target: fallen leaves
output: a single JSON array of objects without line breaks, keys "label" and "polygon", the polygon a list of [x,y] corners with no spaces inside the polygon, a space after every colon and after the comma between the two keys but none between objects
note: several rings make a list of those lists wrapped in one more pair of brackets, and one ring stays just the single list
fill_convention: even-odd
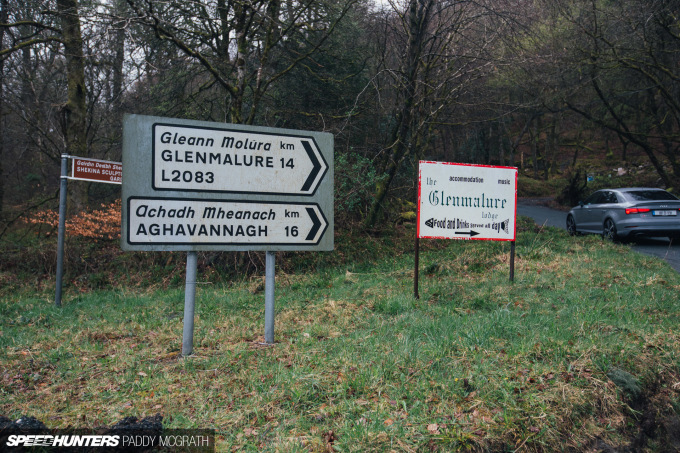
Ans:
[{"label": "fallen leaves", "polygon": [[329,430],[328,432],[324,433],[323,438],[325,442],[326,450],[326,451],[331,452],[335,451],[334,450],[333,445],[334,443],[337,439],[336,435],[333,430]]},{"label": "fallen leaves", "polygon": [[427,425],[427,429],[429,433],[435,435],[439,435],[440,433],[439,428],[439,424],[435,423],[433,423]]},{"label": "fallen leaves", "polygon": [[[120,238],[121,220],[121,200],[117,200],[112,203],[101,205],[101,209],[88,212],[82,212],[71,218],[66,220],[66,226],[69,235],[87,237],[95,239],[103,239],[114,240]],[[59,218],[58,212],[54,210],[44,210],[36,213],[26,218],[27,222],[33,224],[46,224],[55,228],[58,226]]]}]

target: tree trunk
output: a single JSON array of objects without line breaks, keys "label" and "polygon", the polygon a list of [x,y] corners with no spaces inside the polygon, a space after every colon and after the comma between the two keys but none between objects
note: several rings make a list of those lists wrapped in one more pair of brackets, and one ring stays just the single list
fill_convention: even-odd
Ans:
[{"label": "tree trunk", "polygon": [[411,150],[413,138],[412,123],[416,101],[416,90],[419,74],[419,67],[427,26],[434,0],[411,0],[409,5],[408,28],[409,38],[406,51],[405,72],[406,78],[403,82],[400,92],[403,103],[397,115],[397,120],[391,134],[390,146],[388,147],[389,157],[384,174],[384,178],[377,183],[376,191],[367,217],[364,224],[366,228],[373,228],[377,221],[382,210],[382,206],[392,181],[396,175],[404,159]]},{"label": "tree trunk", "polygon": [[230,105],[229,112],[230,122],[236,124],[242,124],[244,116],[244,99],[247,81],[247,73],[248,39],[247,31],[250,11],[246,3],[237,2],[234,7],[234,14],[236,18],[235,25],[236,51],[235,61],[236,73],[236,79]]},{"label": "tree trunk", "polygon": [[[84,61],[78,4],[77,0],[57,0],[57,9],[62,28],[62,37],[67,68],[68,95],[66,104],[63,109],[64,119],[64,133],[66,141],[66,152],[71,156],[88,157],[86,138],[86,92],[84,70]],[[70,192],[72,196],[70,206],[76,211],[81,210],[87,202],[87,185],[83,183],[73,184],[73,188]]]},{"label": "tree trunk", "polygon": [[531,143],[533,166],[534,179],[538,179],[539,163],[539,151],[538,151],[540,135],[540,116],[535,119],[534,131],[531,135],[532,140]]},{"label": "tree trunk", "polygon": [[546,139],[546,143],[544,157],[544,180],[548,181],[553,170],[552,166],[553,166],[556,153],[557,143],[557,137],[556,126],[557,120],[553,115],[548,131],[548,136]]},{"label": "tree trunk", "polygon": [[630,142],[625,139],[621,134],[617,134],[618,137],[622,145],[622,151],[621,158],[623,162],[627,162],[627,149],[628,145]]},{"label": "tree trunk", "polygon": [[123,90],[124,73],[123,69],[125,54],[125,21],[121,19],[125,16],[125,6],[126,4],[124,0],[116,0],[113,13],[117,16],[113,23],[113,48],[114,52],[112,89],[111,106],[117,113],[118,107],[121,102],[121,98]]},{"label": "tree trunk", "polygon": [[511,155],[510,159],[514,166],[515,155],[515,151],[519,150],[520,156],[520,163],[519,168],[524,170],[524,150],[519,148],[521,141],[523,137],[529,130],[530,133],[530,127],[536,115],[537,114],[532,114],[530,118],[526,121],[521,132],[520,132],[515,140],[511,145],[510,153]]},{"label": "tree trunk", "polygon": [[498,147],[499,165],[503,166],[506,165],[505,151],[504,146],[504,123],[502,119],[497,122],[498,128]]}]

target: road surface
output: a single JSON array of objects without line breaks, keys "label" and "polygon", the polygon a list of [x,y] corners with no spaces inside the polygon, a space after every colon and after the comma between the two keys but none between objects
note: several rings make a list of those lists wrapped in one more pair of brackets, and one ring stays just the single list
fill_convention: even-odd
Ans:
[{"label": "road surface", "polygon": [[[659,257],[669,263],[676,271],[680,272],[680,241],[676,241],[671,244],[669,240],[665,238],[645,238],[629,243],[633,250],[651,256]],[[539,225],[553,226],[566,229],[566,212],[553,209],[537,204],[541,200],[529,199],[518,199],[517,214],[530,217]]]}]

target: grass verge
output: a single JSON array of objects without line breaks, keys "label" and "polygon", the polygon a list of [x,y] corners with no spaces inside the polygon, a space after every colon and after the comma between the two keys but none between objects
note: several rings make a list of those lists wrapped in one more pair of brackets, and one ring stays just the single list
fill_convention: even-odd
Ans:
[{"label": "grass verge", "polygon": [[550,228],[519,233],[514,283],[508,282],[508,243],[474,241],[426,242],[421,251],[421,300],[413,300],[413,254],[406,253],[383,256],[369,262],[328,266],[310,272],[277,275],[276,346],[263,346],[263,295],[248,282],[230,285],[198,285],[194,357],[181,358],[183,284],[145,291],[116,288],[67,296],[61,309],[52,306],[52,292],[23,290],[0,299],[0,414],[13,418],[30,414],[52,427],[110,425],[127,416],[162,415],[167,428],[217,428],[219,451],[441,451],[486,449],[496,451],[581,451],[598,442],[619,446],[639,438],[638,423],[647,409],[653,410],[660,429],[643,440],[650,451],[676,438],[662,422],[680,415],[680,305],[680,277],[664,263],[594,237],[570,238],[563,232]]}]

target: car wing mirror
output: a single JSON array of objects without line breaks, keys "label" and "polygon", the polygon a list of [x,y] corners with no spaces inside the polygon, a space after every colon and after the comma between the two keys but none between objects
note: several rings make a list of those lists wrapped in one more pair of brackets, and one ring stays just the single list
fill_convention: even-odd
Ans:
[{"label": "car wing mirror", "polygon": [[578,203],[580,207],[584,207],[585,205],[586,204],[582,201],[578,201],[580,202]]}]

